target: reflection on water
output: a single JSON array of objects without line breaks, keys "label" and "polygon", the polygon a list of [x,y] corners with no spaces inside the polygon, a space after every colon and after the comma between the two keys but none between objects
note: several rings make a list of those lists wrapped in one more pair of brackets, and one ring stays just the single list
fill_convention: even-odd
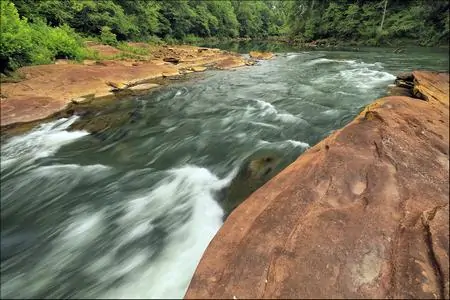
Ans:
[{"label": "reflection on water", "polygon": [[[258,152],[281,153],[280,168],[290,163],[299,155],[336,129],[348,123],[367,103],[385,94],[386,86],[393,81],[397,72],[417,68],[448,69],[448,56],[437,51],[425,55],[413,51],[395,55],[382,49],[356,52],[336,51],[283,52],[272,61],[264,61],[255,66],[225,72],[207,71],[198,80],[176,84],[153,91],[147,95],[116,102],[83,118],[73,117],[40,125],[31,132],[6,140],[1,147],[1,238],[1,293],[4,298],[38,297],[53,298],[181,298],[204,250],[221,225],[224,214],[219,197],[231,183],[243,161]],[[100,122],[110,123],[117,119],[120,126],[102,126]],[[89,133],[85,124],[92,121]]]}]

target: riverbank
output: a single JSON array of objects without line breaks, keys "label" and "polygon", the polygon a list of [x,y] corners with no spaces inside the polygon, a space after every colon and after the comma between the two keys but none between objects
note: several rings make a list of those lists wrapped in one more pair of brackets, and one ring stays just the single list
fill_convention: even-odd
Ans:
[{"label": "riverbank", "polygon": [[64,109],[71,104],[80,104],[100,99],[119,97],[128,94],[138,94],[159,86],[161,82],[160,79],[178,77],[194,72],[202,72],[209,68],[222,69],[229,69],[254,64],[254,60],[244,59],[241,55],[234,53],[217,49],[183,45],[177,46],[157,46],[141,43],[133,43],[129,46],[143,49],[146,55],[131,53],[106,45],[91,43],[88,47],[93,50],[97,51],[102,59],[96,60],[86,60],[80,63],[67,60],[57,60],[54,64],[23,67],[16,72],[22,80],[15,82],[6,82],[1,84],[1,125],[3,129],[22,123],[27,123],[43,120]]},{"label": "riverbank", "polygon": [[362,298],[449,298],[448,254],[449,230],[449,73],[414,72],[412,78],[404,77],[412,94],[420,97],[392,96],[382,98],[369,105],[350,124],[335,132],[308,150],[288,167],[259,189],[233,211],[207,248],[196,270],[185,297],[189,299],[200,298],[220,299],[225,298]]}]

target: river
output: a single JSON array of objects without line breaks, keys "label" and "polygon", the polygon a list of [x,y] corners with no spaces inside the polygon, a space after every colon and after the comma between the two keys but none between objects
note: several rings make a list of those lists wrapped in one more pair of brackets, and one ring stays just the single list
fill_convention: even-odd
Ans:
[{"label": "river", "polygon": [[119,127],[112,127],[97,134],[68,129],[79,117],[64,118],[42,124],[27,133],[3,140],[1,148],[1,297],[9,298],[182,298],[204,250],[222,224],[225,213],[218,200],[221,191],[227,188],[244,160],[258,151],[277,151],[283,154],[285,165],[335,130],[350,122],[368,103],[386,94],[387,85],[392,83],[396,73],[420,68],[424,69],[448,71],[448,50],[410,48],[402,54],[394,54],[393,49],[363,48],[358,50],[304,51],[280,48],[275,59],[230,71],[207,71],[190,80],[168,85],[143,95],[117,102],[109,108],[118,111],[132,108],[135,116]]}]

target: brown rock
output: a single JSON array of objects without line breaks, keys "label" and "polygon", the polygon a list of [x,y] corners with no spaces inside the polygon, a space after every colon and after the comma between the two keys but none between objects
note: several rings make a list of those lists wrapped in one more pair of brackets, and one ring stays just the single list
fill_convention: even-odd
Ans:
[{"label": "brown rock", "polygon": [[91,100],[83,97],[78,97],[76,98],[71,99],[71,102],[74,104],[82,104],[87,102]]},{"label": "brown rock", "polygon": [[127,84],[123,83],[124,82],[119,82],[107,81],[106,84],[110,86],[115,90],[121,90],[127,88]]},{"label": "brown rock", "polygon": [[251,51],[250,50],[249,55],[251,58],[260,59],[264,59],[264,60],[273,58],[274,54],[270,52],[263,52],[255,51]]},{"label": "brown rock", "polygon": [[238,173],[231,183],[225,194],[225,198],[220,202],[225,212],[225,217],[240,203],[247,197],[271,178],[278,172],[280,171],[280,165],[282,153],[270,152],[256,153],[252,155],[244,161]]},{"label": "brown rock", "polygon": [[193,70],[191,71],[198,72],[202,72],[206,70],[208,68],[201,66],[195,66],[191,68]]},{"label": "brown rock", "polygon": [[231,56],[216,63],[215,65],[218,69],[225,70],[234,68],[242,66],[245,66],[245,60],[241,57],[237,57]]},{"label": "brown rock", "polygon": [[171,57],[167,57],[163,59],[163,61],[168,62],[175,64],[177,64],[181,61],[180,60],[179,58]]},{"label": "brown rock", "polygon": [[83,65],[95,65],[96,63],[96,61],[94,60],[83,60]]},{"label": "brown rock", "polygon": [[403,72],[398,74],[397,73],[397,78],[405,81],[410,81],[412,82],[414,78],[412,73],[410,72]]},{"label": "brown rock", "polygon": [[176,76],[180,74],[178,70],[174,70],[169,72],[164,72],[162,73],[162,77],[171,77]]},{"label": "brown rock", "polygon": [[128,89],[135,91],[146,90],[154,88],[159,86],[158,84],[152,83],[147,83],[143,84],[139,84],[131,87]]},{"label": "brown rock", "polygon": [[448,75],[414,71],[416,86],[429,101],[419,101],[403,96],[392,96],[380,99],[368,107],[351,123],[308,150],[289,166],[259,189],[233,211],[209,245],[198,266],[186,294],[187,299],[201,298],[216,299],[235,298],[239,299],[286,298],[294,299],[311,298],[369,298],[373,299],[392,298],[449,298],[448,249],[449,223],[449,136]]},{"label": "brown rock", "polygon": [[413,97],[413,93],[412,93],[411,89],[400,87],[393,85],[395,86],[392,86],[388,87],[388,95],[395,96],[404,96]]},{"label": "brown rock", "polygon": [[400,79],[396,79],[395,81],[395,85],[399,87],[410,89],[412,89],[414,87],[414,83],[412,81],[408,81]]}]

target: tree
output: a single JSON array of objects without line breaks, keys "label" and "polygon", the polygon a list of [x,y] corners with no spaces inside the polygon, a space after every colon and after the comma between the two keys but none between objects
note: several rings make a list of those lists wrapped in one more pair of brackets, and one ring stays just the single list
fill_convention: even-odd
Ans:
[{"label": "tree", "polygon": [[385,0],[384,3],[384,7],[383,11],[382,20],[380,26],[380,31],[382,31],[385,18],[387,5],[388,0]]},{"label": "tree", "polygon": [[139,30],[133,22],[133,19],[126,15],[122,7],[111,0],[94,1],[92,0],[84,0],[84,1],[76,3],[74,17],[70,25],[78,31],[90,35],[101,35],[102,27],[106,26],[110,28],[112,33],[116,35],[118,40],[124,40],[138,34]]}]

